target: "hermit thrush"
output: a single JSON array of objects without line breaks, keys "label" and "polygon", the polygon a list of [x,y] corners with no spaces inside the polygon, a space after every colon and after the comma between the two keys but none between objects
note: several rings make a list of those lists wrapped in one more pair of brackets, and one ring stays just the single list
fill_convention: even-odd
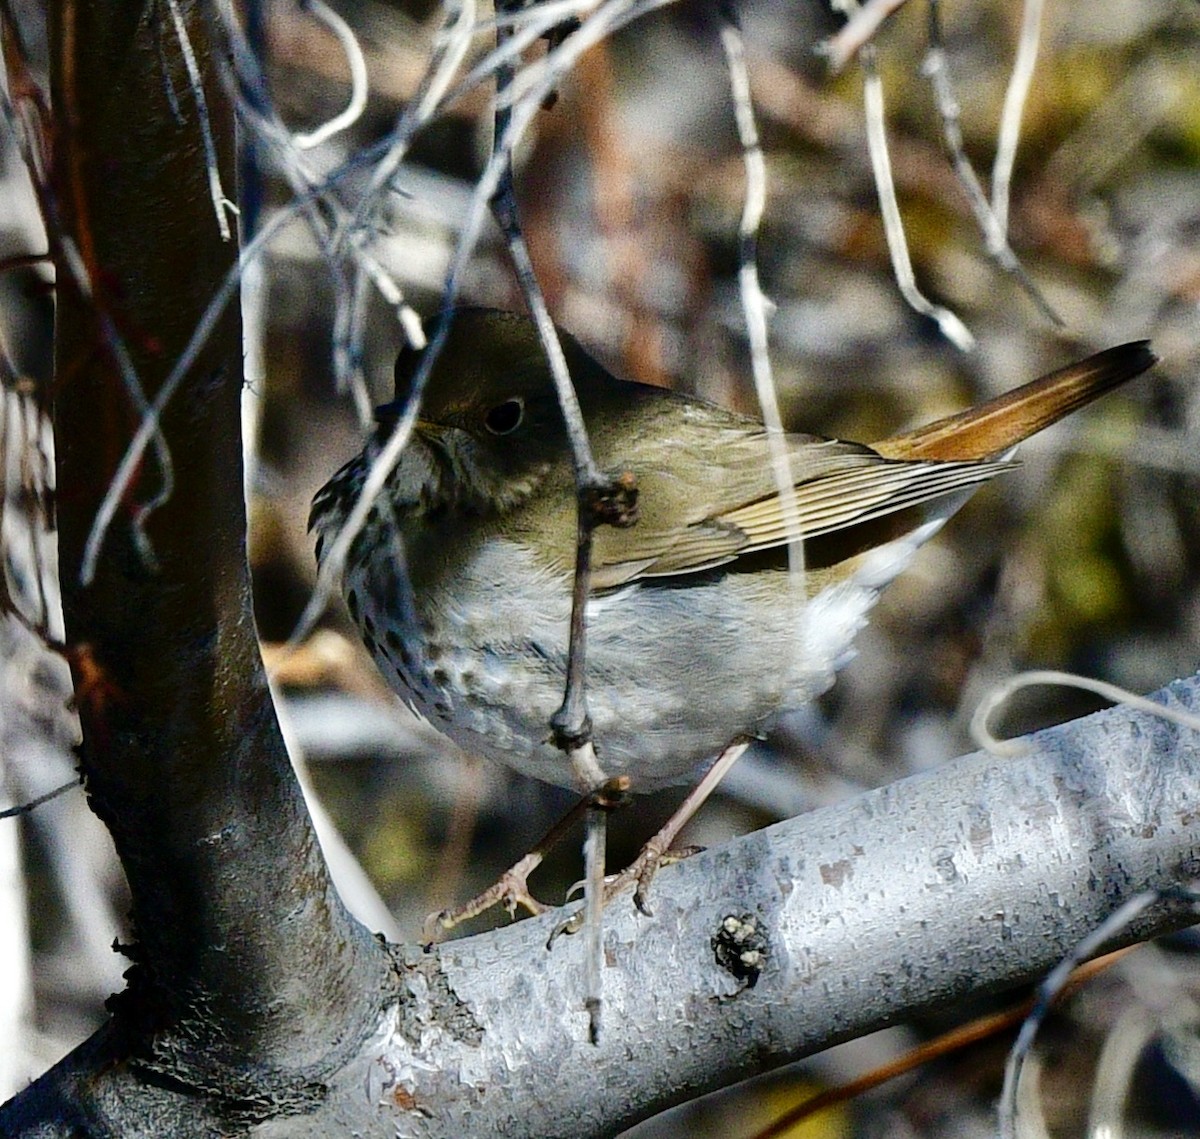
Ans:
[{"label": "hermit thrush", "polygon": [[[1155,361],[1145,341],[1110,349],[969,411],[869,446],[798,434],[784,436],[793,492],[782,497],[772,468],[768,436],[761,422],[679,394],[616,379],[564,333],[562,341],[596,459],[602,470],[629,470],[637,479],[640,519],[631,529],[599,528],[594,537],[592,594],[587,609],[586,685],[596,753],[604,777],[626,776],[635,792],[683,779],[736,735],[760,731],[774,714],[809,701],[830,686],[879,592],[978,484],[1010,467],[1009,452],[1019,441],[1149,367]],[[349,554],[342,581],[349,609],[385,678],[413,708],[465,748],[551,783],[578,788],[575,770],[551,740],[548,724],[563,698],[576,536],[576,500],[571,453],[547,363],[532,323],[520,315],[480,309],[459,310],[430,378],[417,429]],[[320,560],[354,504],[374,455],[394,427],[400,402],[380,408],[375,436],[315,497],[311,516]],[[786,543],[803,537],[803,597],[787,568]],[[407,352],[396,366],[401,402],[417,359]]]}]

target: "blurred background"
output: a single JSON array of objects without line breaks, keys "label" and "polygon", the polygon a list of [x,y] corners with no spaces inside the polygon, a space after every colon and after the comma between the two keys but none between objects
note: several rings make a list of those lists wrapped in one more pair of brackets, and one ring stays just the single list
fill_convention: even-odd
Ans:
[{"label": "blurred background", "polygon": [[[929,6],[909,3],[886,21],[875,39],[896,192],[919,288],[960,317],[976,343],[964,352],[904,301],[893,274],[868,152],[861,67],[853,60],[836,76],[815,48],[845,22],[822,3],[748,0],[737,3],[769,181],[758,263],[771,314],[771,352],[786,426],[851,439],[873,439],[959,409],[1103,346],[1150,336],[1162,361],[1151,373],[1021,448],[1021,468],[980,491],[885,595],[835,688],[815,706],[789,717],[739,765],[682,840],[707,845],[971,751],[966,725],[980,697],[1021,668],[1067,668],[1145,693],[1194,670],[1200,633],[1200,459],[1195,442],[1200,411],[1200,7],[1177,0],[1047,3],[1012,179],[1010,241],[1035,289],[1064,322],[1055,328],[1021,284],[992,260],[945,146],[937,99],[922,66],[930,47]],[[361,414],[333,381],[335,283],[310,232],[294,223],[271,243],[247,293],[250,540],[260,633],[298,761],[329,824],[325,842],[359,913],[390,936],[416,940],[425,914],[470,897],[533,846],[573,799],[462,754],[408,714],[380,679],[338,602],[299,651],[283,652],[315,581],[306,517],[313,492],[363,443]],[[644,16],[584,55],[518,151],[516,195],[550,312],[616,373],[755,411],[737,270],[745,177],[715,5],[684,0]],[[0,1067],[7,1095],[100,1023],[103,997],[122,986],[112,939],[126,939],[121,879],[101,829],[76,791],[0,828],[0,871],[9,882],[0,942],[2,975],[24,978],[3,1014],[20,1045]],[[1039,1054],[1048,1135],[1083,1135],[1104,1081],[1131,1090],[1128,1135],[1200,1134],[1195,966],[1187,936],[1133,954],[1057,1013]],[[49,381],[50,272],[18,259],[46,248],[10,128],[0,135],[0,342],[2,346],[5,591],[29,618],[54,613],[53,544],[45,502],[50,441],[30,393]],[[492,135],[491,90],[470,91],[417,135],[371,249],[420,314],[433,315]],[[73,727],[65,669],[18,620],[0,620],[0,786],[12,803],[71,779]],[[812,1121],[810,1135],[991,1135],[1006,1038],[997,1038]],[[435,4],[342,1],[336,5],[363,48],[370,97],[356,123],[307,155],[316,172],[331,170],[387,132],[415,93],[445,16]],[[968,158],[987,187],[1023,9],[994,0],[952,0],[937,7]],[[751,1135],[797,1097],[852,1076],[990,1004],[893,1030],[638,1129],[637,1134]],[[310,131],[346,106],[351,71],[332,29],[300,5],[272,1],[263,7],[269,90],[288,129]],[[470,303],[522,307],[501,239],[489,228],[470,263],[461,296]],[[1078,691],[1033,689],[1017,696],[996,727],[1012,735],[1093,711],[1100,702]],[[368,314],[363,364],[372,402],[390,400],[392,363],[404,337],[391,309],[376,298]],[[684,788],[637,801],[609,823],[609,866],[626,863],[681,799]],[[580,873],[579,840],[568,840],[531,882],[538,897],[557,904]],[[248,181],[266,219],[289,200],[289,189],[265,154]],[[39,65],[39,9],[20,4],[30,56]],[[350,206],[368,170],[343,185]]]}]

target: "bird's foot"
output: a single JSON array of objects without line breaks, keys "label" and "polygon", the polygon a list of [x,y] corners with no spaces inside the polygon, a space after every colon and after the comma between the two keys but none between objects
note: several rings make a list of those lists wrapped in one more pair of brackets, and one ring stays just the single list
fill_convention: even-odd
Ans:
[{"label": "bird's foot", "polygon": [[[634,903],[639,911],[649,916],[651,912],[645,902],[651,881],[659,867],[667,863],[680,861],[698,852],[699,847],[671,848],[685,824],[690,820],[752,741],[747,737],[740,737],[728,745],[664,826],[645,845],[633,863],[620,873],[605,880],[601,903],[602,908],[630,884],[635,884]],[[547,942],[548,949],[561,934],[573,934],[584,926],[586,908],[582,908],[554,928]]]},{"label": "bird's foot", "polygon": [[457,907],[436,912],[428,916],[423,925],[423,937],[426,947],[430,947],[458,925],[485,912],[498,904],[502,904],[511,917],[515,917],[519,906],[535,917],[549,908],[533,897],[528,888],[528,877],[543,861],[544,851],[539,848],[526,855],[509,869],[491,886],[469,901]]},{"label": "bird's foot", "polygon": [[503,904],[512,918],[520,906],[536,917],[550,908],[530,895],[527,879],[543,861],[546,853],[557,845],[579,817],[592,806],[607,810],[622,802],[627,783],[623,780],[613,780],[603,785],[592,794],[583,798],[555,824],[533,849],[508,870],[490,887],[463,905],[428,915],[423,926],[423,940],[427,947],[432,946],[445,934],[463,922],[479,915],[498,904]]},{"label": "bird's foot", "polygon": [[[705,847],[695,846],[667,849],[662,842],[663,832],[658,833],[645,844],[633,862],[623,870],[605,879],[601,906],[605,908],[620,894],[631,885],[635,886],[633,901],[638,911],[647,916],[653,916],[646,899],[651,882],[660,867],[682,861],[704,851]],[[553,929],[547,942],[547,949],[563,934],[574,934],[583,927],[586,911],[582,907]]]}]

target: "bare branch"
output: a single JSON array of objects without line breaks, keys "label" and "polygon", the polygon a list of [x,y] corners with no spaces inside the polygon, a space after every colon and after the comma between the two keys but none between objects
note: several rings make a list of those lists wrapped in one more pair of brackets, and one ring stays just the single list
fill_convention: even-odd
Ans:
[{"label": "bare branch", "polygon": [[[759,832],[661,871],[652,919],[619,900],[606,912],[604,994],[608,1031],[594,1047],[578,1007],[586,958],[582,944],[564,939],[548,954],[543,942],[563,911],[438,947],[432,954],[395,949],[396,974],[390,1002],[377,994],[383,1017],[292,1134],[322,1134],[351,1120],[363,1136],[457,1137],[466,1134],[610,1136],[669,1105],[893,1023],[951,1006],[964,995],[1001,991],[1047,973],[1128,901],[1151,889],[1164,895],[1108,944],[1126,944],[1194,922],[1194,906],[1169,892],[1200,865],[1200,841],[1190,815],[1200,796],[1200,771],[1193,733],[1140,712],[1117,708],[1030,736],[1030,753],[1014,761],[977,754]],[[68,1135],[24,1126],[60,1095],[91,1106],[117,1132],[144,1095],[118,1071],[95,1075],[84,1052],[69,1059],[0,1111],[0,1129],[13,1136]],[[718,964],[711,942],[727,916],[750,913],[768,940],[764,968],[751,989]],[[1200,707],[1200,676],[1173,684],[1152,699],[1195,713]],[[105,1094],[116,1083],[127,1095]]]},{"label": "bare branch", "polygon": [[888,154],[882,84],[876,64],[874,44],[864,44],[860,54],[864,77],[864,100],[868,144],[884,226],[897,284],[904,298],[913,309],[935,321],[943,335],[962,351],[969,351],[975,344],[974,336],[958,317],[947,308],[930,302],[921,292],[916,283],[895,191]]},{"label": "bare branch", "polygon": [[970,729],[974,741],[994,755],[1007,756],[1023,754],[1024,742],[996,739],[987,724],[994,714],[1017,690],[1033,686],[1063,686],[1091,692],[1103,698],[1162,718],[1179,726],[1200,732],[1200,718],[1172,707],[1167,707],[1113,684],[1089,677],[1057,670],[1031,670],[1016,674],[996,686],[979,704],[971,720]]},{"label": "bare branch", "polygon": [[[178,0],[166,0],[187,72],[191,93],[196,104],[197,118],[203,144],[210,191],[219,231],[223,240],[230,241],[233,235],[228,221],[227,212],[236,212],[237,208],[224,192],[221,180],[208,110],[199,68]],[[179,108],[168,75],[165,79],[169,93],[169,101],[177,119]]]},{"label": "bare branch", "polygon": [[[757,266],[758,235],[766,203],[766,166],[756,126],[743,36],[731,13],[726,10],[721,33],[729,75],[737,125],[746,171],[746,191],[739,231],[739,283],[746,320],[755,388],[766,429],[771,463],[782,506],[784,532],[799,536],[801,529],[793,479],[770,358],[768,339],[768,299],[762,291]],[[801,538],[787,542],[790,577],[789,600],[795,609],[796,651],[806,652],[804,544]]]},{"label": "bare branch", "polygon": [[992,173],[992,211],[1002,233],[1006,233],[1008,227],[1010,183],[1019,139],[1022,114],[1029,91],[1038,55],[1044,0],[1025,0],[1019,42],[998,128],[996,152]]},{"label": "bare branch", "polygon": [[359,119],[366,107],[368,92],[368,79],[365,59],[356,35],[343,18],[321,0],[306,0],[305,6],[334,33],[345,53],[351,82],[351,96],[345,109],[313,131],[300,133],[293,137],[294,144],[301,149],[314,148],[352,125]]},{"label": "bare branch", "polygon": [[1200,908],[1200,895],[1178,886],[1145,891],[1128,899],[1084,937],[1047,974],[1038,986],[1032,1009],[1022,1026],[1007,1060],[999,1106],[1000,1133],[1003,1139],[1015,1139],[1022,1069],[1030,1055],[1036,1035],[1058,996],[1067,984],[1073,971],[1107,945],[1120,938],[1149,908],[1169,903],[1196,913]]},{"label": "bare branch", "polygon": [[79,787],[80,783],[77,778],[56,787],[49,791],[30,800],[9,808],[0,810],[0,819],[19,817],[30,813],[46,803],[73,789]]},{"label": "bare branch", "polygon": [[[961,127],[959,105],[954,93],[947,57],[942,41],[939,0],[930,0],[929,14],[930,46],[921,70],[931,81],[942,121],[945,140],[957,176],[966,194],[977,222],[985,238],[987,251],[1004,271],[1014,277],[1047,320],[1058,328],[1064,327],[1062,319],[1046,300],[1027,273],[1009,244],[1006,233],[1006,217],[1002,220],[993,210],[984,193],[974,169],[965,152]],[[1007,181],[1004,206],[1007,211]]]},{"label": "bare branch", "polygon": [[851,10],[846,23],[840,30],[817,48],[818,52],[826,57],[831,71],[835,74],[839,73],[849,61],[875,34],[885,19],[901,6],[906,0],[868,0],[860,6],[856,6]]}]

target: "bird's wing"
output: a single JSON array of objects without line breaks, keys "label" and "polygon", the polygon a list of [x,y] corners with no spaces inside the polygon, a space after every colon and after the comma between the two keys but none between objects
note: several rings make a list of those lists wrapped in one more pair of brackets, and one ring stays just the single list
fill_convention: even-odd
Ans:
[{"label": "bird's wing", "polygon": [[989,479],[1016,464],[1002,461],[891,461],[882,459],[865,467],[818,478],[795,488],[795,506],[777,493],[723,514],[720,521],[736,526],[748,539],[743,554],[783,544],[797,537],[813,538],[941,497]]},{"label": "bird's wing", "polygon": [[[998,461],[910,461],[886,459],[866,446],[799,436],[787,437],[793,485],[793,502],[778,494],[761,427],[750,430],[737,424],[714,453],[724,456],[718,469],[711,462],[673,463],[670,471],[648,464],[640,469],[634,453],[628,464],[638,477],[640,521],[630,529],[601,528],[594,534],[593,577],[595,588],[609,588],[642,578],[682,575],[714,568],[749,553],[842,530],[961,490],[992,477],[1012,464]],[[682,486],[678,471],[687,469],[696,485]]]}]

